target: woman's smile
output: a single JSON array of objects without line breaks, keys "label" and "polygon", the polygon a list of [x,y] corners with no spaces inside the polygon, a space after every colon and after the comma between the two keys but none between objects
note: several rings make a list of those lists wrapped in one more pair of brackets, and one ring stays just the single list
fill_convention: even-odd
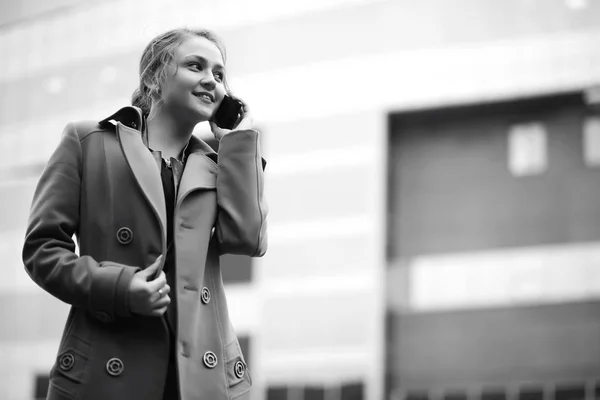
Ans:
[{"label": "woman's smile", "polygon": [[213,95],[207,92],[194,92],[192,94],[203,102],[207,104],[211,104],[212,105],[215,101],[215,99]]}]

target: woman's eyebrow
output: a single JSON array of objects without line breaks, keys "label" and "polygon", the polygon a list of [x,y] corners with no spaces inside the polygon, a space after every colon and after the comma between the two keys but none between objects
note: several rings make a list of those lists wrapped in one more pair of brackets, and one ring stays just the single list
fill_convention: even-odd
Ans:
[{"label": "woman's eyebrow", "polygon": [[[202,64],[206,65],[210,64],[209,60],[204,57],[194,54],[189,54],[191,55],[187,55],[184,59],[188,60],[191,59],[195,59],[199,60]],[[219,63],[215,63],[214,66],[216,68],[223,70],[225,69],[223,65]]]}]

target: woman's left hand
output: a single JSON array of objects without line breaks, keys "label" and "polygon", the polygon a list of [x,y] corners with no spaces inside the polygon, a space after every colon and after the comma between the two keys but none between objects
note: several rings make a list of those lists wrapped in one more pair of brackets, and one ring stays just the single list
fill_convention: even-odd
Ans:
[{"label": "woman's left hand", "polygon": [[227,129],[219,127],[212,121],[210,121],[211,130],[216,139],[220,141],[222,138],[224,136],[232,131],[237,130],[253,129],[253,120],[247,105],[244,102],[242,108],[242,113],[237,124],[233,129]]}]

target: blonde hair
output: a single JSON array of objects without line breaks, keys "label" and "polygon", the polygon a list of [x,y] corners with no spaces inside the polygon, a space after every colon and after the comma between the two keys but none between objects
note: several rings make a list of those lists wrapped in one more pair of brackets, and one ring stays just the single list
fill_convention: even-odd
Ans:
[{"label": "blonde hair", "polygon": [[[185,28],[180,28],[168,31],[152,39],[145,48],[140,59],[139,72],[139,87],[134,91],[131,101],[132,105],[140,108],[146,117],[150,114],[153,100],[155,100],[159,106],[162,101],[161,90],[161,86],[165,81],[167,77],[167,67],[171,60],[173,60],[175,51],[179,46],[187,37],[194,36],[202,37],[214,43],[220,51],[224,64],[226,61],[226,55],[225,48],[220,40],[215,34],[207,30],[196,30]],[[226,89],[229,88],[224,80]]]}]

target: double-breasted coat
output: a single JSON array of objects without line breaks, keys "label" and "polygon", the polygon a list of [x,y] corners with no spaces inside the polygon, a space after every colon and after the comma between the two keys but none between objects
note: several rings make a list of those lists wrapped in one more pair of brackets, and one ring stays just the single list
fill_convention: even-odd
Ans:
[{"label": "double-breasted coat", "polygon": [[[125,400],[161,400],[166,376],[170,340],[166,318],[132,315],[128,303],[128,288],[134,274],[153,263],[161,253],[166,260],[166,209],[158,164],[141,138],[142,114],[138,108],[127,106],[100,122],[88,121],[67,124],[59,144],[41,175],[33,198],[23,251],[24,268],[36,283],[55,297],[71,305],[55,363],[51,370],[48,399]],[[173,222],[176,263],[175,291],[178,311],[176,338],[177,365],[182,400],[249,399],[252,382],[239,343],[230,322],[218,258],[225,253],[262,256],[267,248],[266,220],[267,208],[263,197],[264,161],[261,156],[258,131],[252,130],[235,130],[222,137],[217,155],[203,140],[192,137],[188,145],[188,156],[178,189]],[[79,255],[75,253],[74,234],[78,241]]]}]

